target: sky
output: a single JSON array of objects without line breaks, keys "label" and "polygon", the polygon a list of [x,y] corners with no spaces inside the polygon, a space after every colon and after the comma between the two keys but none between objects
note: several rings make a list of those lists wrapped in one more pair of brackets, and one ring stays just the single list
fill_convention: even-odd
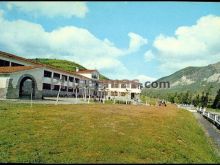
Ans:
[{"label": "sky", "polygon": [[138,79],[142,82],[155,80],[173,73],[188,66],[203,66],[220,61],[220,2],[214,2],[128,2],[124,1],[116,2],[64,2],[60,1],[50,2],[20,2],[0,2],[0,50],[27,58],[50,58],[63,59],[76,62],[84,66],[88,69],[97,69],[99,72],[112,79]]}]

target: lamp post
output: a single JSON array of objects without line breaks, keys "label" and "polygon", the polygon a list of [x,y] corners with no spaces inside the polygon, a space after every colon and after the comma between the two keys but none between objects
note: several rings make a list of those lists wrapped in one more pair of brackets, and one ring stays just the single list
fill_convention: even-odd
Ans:
[{"label": "lamp post", "polygon": [[117,91],[114,91],[114,100],[113,104],[115,104],[115,96]]},{"label": "lamp post", "polygon": [[86,92],[87,86],[85,86],[84,89],[84,101],[86,101],[87,97],[87,93]]},{"label": "lamp post", "polygon": [[103,92],[103,104],[105,104],[105,95],[106,87],[104,85]]},{"label": "lamp post", "polygon": [[32,99],[33,101],[32,95],[33,97],[33,85],[31,88],[31,109],[32,107],[32,101],[33,103]]},{"label": "lamp post", "polygon": [[126,105],[128,101],[128,98],[130,90],[129,91],[126,87],[126,97],[127,95],[126,100]]},{"label": "lamp post", "polygon": [[59,104],[58,103],[60,93],[63,82],[64,84],[64,79],[60,78],[62,79],[59,79],[60,83],[59,90],[57,96],[56,102],[55,105]]},{"label": "lamp post", "polygon": [[105,102],[105,86],[103,89],[103,105]]},{"label": "lamp post", "polygon": [[88,104],[90,103],[90,86],[92,86],[92,83],[93,82],[89,81],[88,92],[89,93]]},{"label": "lamp post", "polygon": [[75,94],[76,98],[76,103],[78,103],[78,88],[79,90],[78,85],[76,85],[75,91],[76,90],[75,92],[76,96]]}]

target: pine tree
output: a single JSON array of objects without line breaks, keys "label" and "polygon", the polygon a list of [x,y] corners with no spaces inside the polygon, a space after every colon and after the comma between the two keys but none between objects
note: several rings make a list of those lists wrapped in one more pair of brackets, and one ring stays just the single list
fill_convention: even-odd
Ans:
[{"label": "pine tree", "polygon": [[193,101],[193,105],[195,106],[199,106],[200,102],[200,98],[199,94],[198,94]]},{"label": "pine tree", "polygon": [[202,95],[200,100],[200,104],[202,108],[205,107],[205,99],[204,92],[202,92]]},{"label": "pine tree", "polygon": [[220,110],[220,89],[219,89],[216,96],[212,106],[212,108],[216,109],[217,108],[219,108]]},{"label": "pine tree", "polygon": [[203,102],[204,107],[207,107],[208,101],[208,96],[209,94],[208,91],[204,97],[204,104]]}]

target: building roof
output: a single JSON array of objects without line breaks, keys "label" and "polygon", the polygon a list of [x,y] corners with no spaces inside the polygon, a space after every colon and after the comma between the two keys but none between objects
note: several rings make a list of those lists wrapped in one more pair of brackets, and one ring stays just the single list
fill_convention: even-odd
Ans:
[{"label": "building roof", "polygon": [[1,51],[0,52],[0,56],[2,56],[8,58],[16,59],[16,60],[25,62],[35,65],[42,66],[42,64],[32,61],[32,60],[21,57],[8,53]]},{"label": "building roof", "polygon": [[0,74],[11,73],[22,71],[27,70],[35,69],[36,68],[40,68],[40,66],[10,66],[12,67],[9,66],[7,67],[0,67]]},{"label": "building roof", "polygon": [[[45,68],[54,70],[62,72],[68,74],[75,75],[81,78],[86,79],[91,79],[89,78],[88,78],[79,74],[76,72],[64,71],[66,70],[59,69],[55,67],[48,65],[39,63],[32,60],[21,57],[8,53],[1,51],[0,52],[0,56],[2,56],[8,58],[17,59],[15,60],[26,62],[34,65],[32,66],[35,67],[45,67]],[[6,70],[2,69],[0,69],[0,73],[13,73],[11,72],[7,72],[7,70],[10,71],[8,70],[12,71],[14,69],[11,69],[7,68]],[[23,70],[27,70],[31,68],[25,67],[21,68],[15,68],[19,71]],[[6,68],[4,67],[0,67],[1,68]],[[20,69],[22,70],[19,70]]]},{"label": "building roof", "polygon": [[[77,72],[66,71],[46,64],[42,64],[29,59],[28,59],[21,57],[8,53],[1,51],[0,52],[0,56],[1,56],[18,60],[19,61],[27,62],[28,63],[33,64],[33,66],[25,66],[7,67],[0,67],[0,74],[3,73],[11,73],[19,71],[27,70],[41,67],[45,67],[45,68],[54,70],[68,74],[75,75],[81,78],[89,80],[93,80],[90,78],[86,77],[80,74],[85,73],[99,72],[96,70],[80,70]],[[99,80],[100,83],[106,83],[108,82],[113,83],[111,82],[120,83],[126,83],[130,82],[135,83],[139,83],[139,81],[137,80]]]},{"label": "building roof", "polygon": [[96,70],[80,70],[75,72],[73,73],[86,73],[99,72]]}]

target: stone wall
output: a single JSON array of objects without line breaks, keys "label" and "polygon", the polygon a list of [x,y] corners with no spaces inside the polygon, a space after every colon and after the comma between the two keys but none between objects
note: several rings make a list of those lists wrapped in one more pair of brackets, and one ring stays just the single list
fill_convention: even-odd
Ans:
[{"label": "stone wall", "polygon": [[[12,73],[9,75],[10,77],[9,81],[8,79],[7,87],[5,88],[7,92],[6,93],[6,98],[9,99],[18,99],[19,97],[20,84],[23,78],[28,77],[29,77],[34,81],[35,85],[35,94],[33,97],[33,99],[42,99],[42,85],[43,69],[41,68],[37,68],[35,69],[29,70]],[[28,90],[28,85],[24,83],[25,86],[23,87],[27,90]],[[28,91],[26,91],[27,92],[28,94]]]}]

